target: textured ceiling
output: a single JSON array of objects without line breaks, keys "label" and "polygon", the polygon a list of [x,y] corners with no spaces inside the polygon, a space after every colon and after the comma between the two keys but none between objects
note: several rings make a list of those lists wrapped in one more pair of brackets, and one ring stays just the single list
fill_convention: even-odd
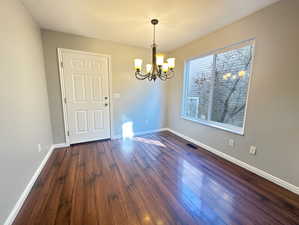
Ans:
[{"label": "textured ceiling", "polygon": [[229,24],[246,16],[277,1],[278,0],[158,0],[69,0],[22,0],[25,5],[42,28],[64,32],[118,42],[136,46],[149,47],[152,41],[152,27],[150,23],[150,18],[158,18],[160,22],[157,28],[157,40],[160,50],[167,51],[174,49],[217,29]]}]

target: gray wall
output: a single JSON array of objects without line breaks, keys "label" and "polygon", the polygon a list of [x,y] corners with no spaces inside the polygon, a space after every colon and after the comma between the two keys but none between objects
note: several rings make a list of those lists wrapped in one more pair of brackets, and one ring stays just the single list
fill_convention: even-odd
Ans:
[{"label": "gray wall", "polygon": [[[277,3],[237,22],[169,53],[177,59],[176,77],[167,84],[168,99],[167,120],[170,128],[217,149],[293,184],[299,187],[299,152],[298,148],[299,138],[299,74],[298,70],[299,48],[299,31],[298,27],[299,15],[299,0],[285,0]],[[183,73],[184,61],[188,58],[200,55],[211,51],[256,36],[256,52],[250,89],[245,131],[245,136],[241,136],[182,119],[180,116],[183,81]],[[257,156],[252,156],[248,153],[250,145],[256,145],[258,149]],[[236,142],[235,148],[228,147],[228,138],[234,138]]]},{"label": "gray wall", "polygon": [[[0,118],[0,214],[0,224],[4,224],[4,222],[27,185],[43,159],[52,143],[45,75],[42,48],[41,36],[39,28],[33,21],[22,5],[17,0],[2,0],[0,10],[0,19],[1,23],[0,30]],[[43,151],[39,153],[37,145],[42,143]]]},{"label": "gray wall", "polygon": [[112,59],[112,89],[113,93],[120,93],[121,97],[117,99],[112,98],[113,110],[112,120],[113,118],[112,136],[120,135],[122,124],[129,121],[133,121],[134,132],[139,132],[157,129],[164,127],[165,103],[164,97],[165,93],[164,88],[165,84],[159,81],[154,82],[142,81],[137,80],[134,76],[134,71],[133,64],[134,58],[143,58],[144,64],[151,61],[151,53],[150,49],[133,47],[108,41],[102,41],[97,39],[89,38],[63,33],[44,30],[42,33],[43,39],[44,53],[46,65],[46,72],[49,96],[50,109],[53,133],[55,143],[63,143],[65,141],[62,106],[61,99],[61,94],[59,78],[59,73],[57,59],[57,48],[66,48],[110,55]]}]

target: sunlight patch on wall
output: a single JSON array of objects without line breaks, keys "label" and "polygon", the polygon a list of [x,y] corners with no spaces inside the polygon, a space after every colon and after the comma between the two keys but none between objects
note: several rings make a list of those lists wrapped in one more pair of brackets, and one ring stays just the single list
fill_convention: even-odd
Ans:
[{"label": "sunlight patch on wall", "polygon": [[134,135],[133,126],[133,122],[129,121],[130,122],[125,122],[122,126],[122,135],[123,139],[127,139],[127,138],[131,139]]}]

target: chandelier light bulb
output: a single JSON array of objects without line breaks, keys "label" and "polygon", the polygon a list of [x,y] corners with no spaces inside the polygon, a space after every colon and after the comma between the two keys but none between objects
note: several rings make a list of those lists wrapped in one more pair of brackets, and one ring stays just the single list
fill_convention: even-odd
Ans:
[{"label": "chandelier light bulb", "polygon": [[167,73],[169,69],[169,65],[166,63],[164,63],[162,67],[162,71],[166,73],[166,71]]},{"label": "chandelier light bulb", "polygon": [[167,61],[168,65],[170,69],[174,69],[175,65],[175,58],[168,58]]},{"label": "chandelier light bulb", "polygon": [[164,56],[160,55],[157,55],[157,57],[156,62],[158,66],[162,66],[164,62]]},{"label": "chandelier light bulb", "polygon": [[137,70],[141,70],[142,66],[142,59],[135,59],[134,61],[136,71]]}]

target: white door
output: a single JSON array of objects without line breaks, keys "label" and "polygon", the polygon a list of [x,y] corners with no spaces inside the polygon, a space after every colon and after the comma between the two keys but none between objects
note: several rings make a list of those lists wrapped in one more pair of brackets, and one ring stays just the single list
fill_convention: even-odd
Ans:
[{"label": "white door", "polygon": [[63,84],[65,92],[65,97],[64,101],[66,113],[67,121],[66,127],[68,131],[69,140],[70,144],[85,142],[110,138],[110,119],[109,96],[109,58],[106,56],[101,56],[90,53],[86,53],[67,50],[61,50],[61,55],[60,55],[62,62],[61,67]]}]

